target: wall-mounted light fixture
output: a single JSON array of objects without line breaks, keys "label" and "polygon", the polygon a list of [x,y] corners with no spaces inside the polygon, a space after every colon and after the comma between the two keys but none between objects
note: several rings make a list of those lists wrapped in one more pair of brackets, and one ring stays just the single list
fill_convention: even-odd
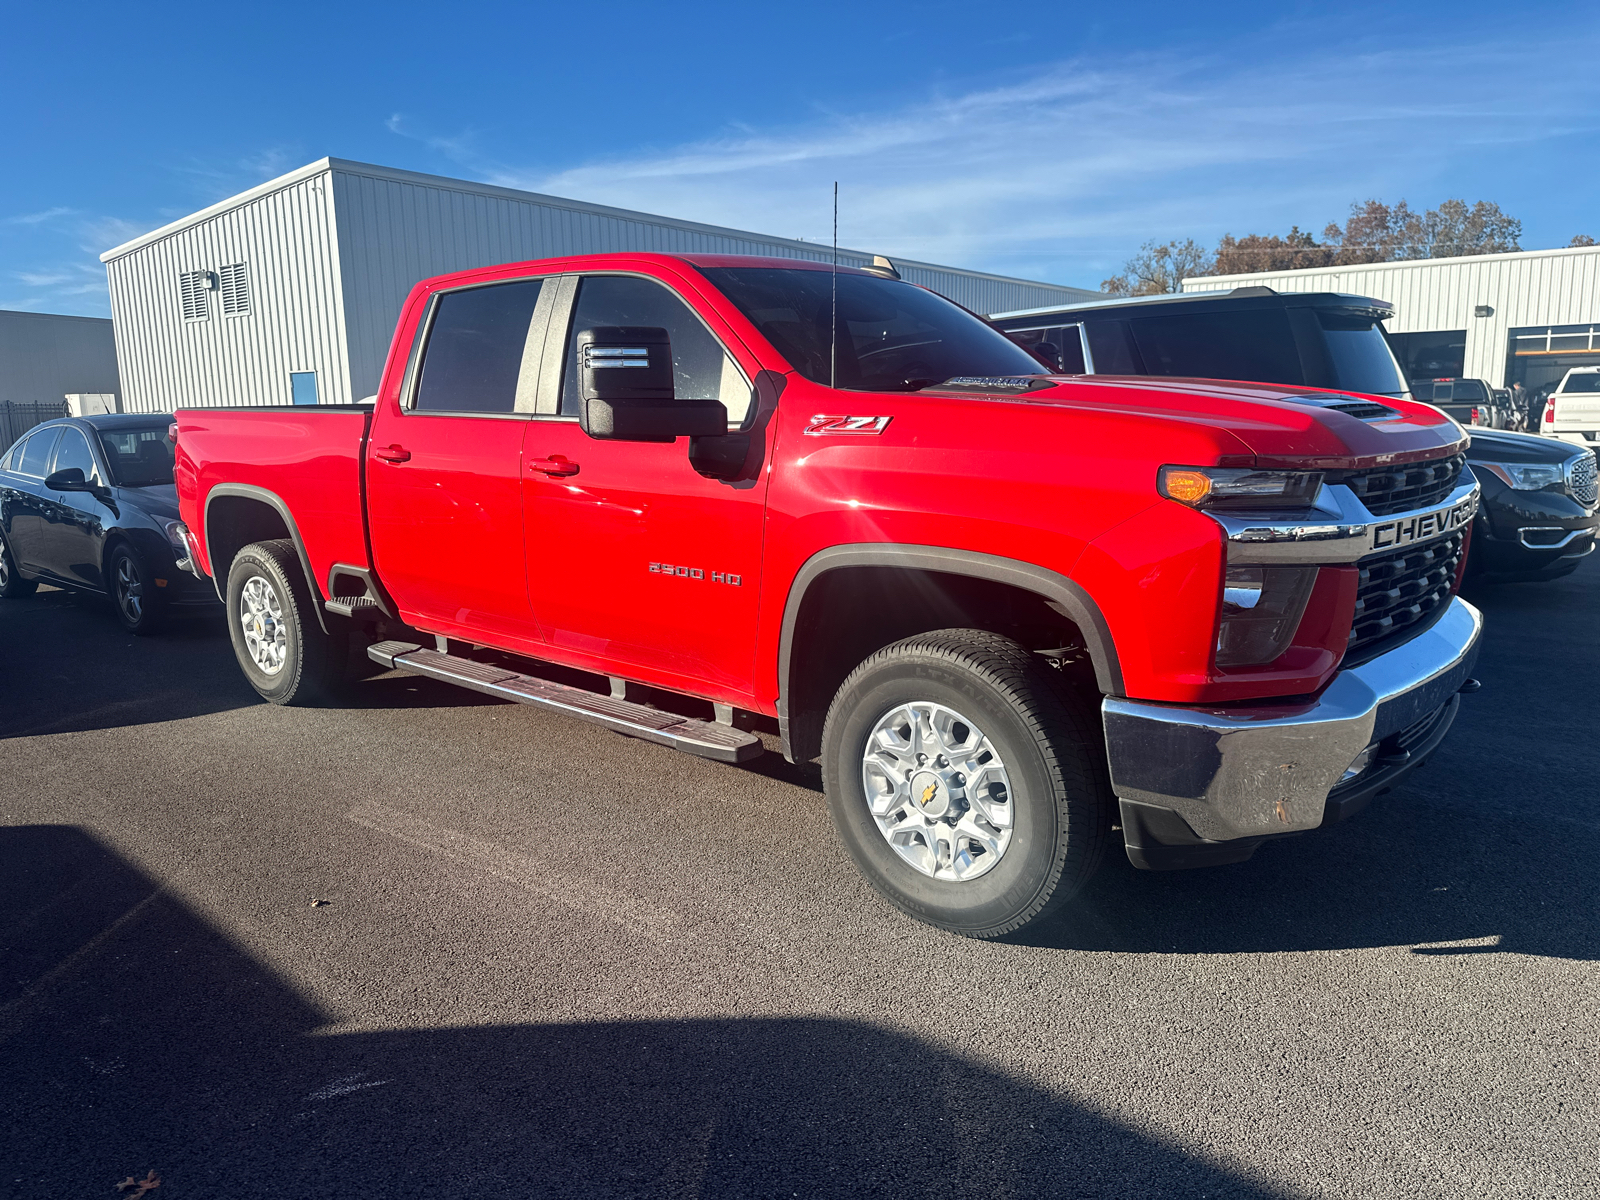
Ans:
[{"label": "wall-mounted light fixture", "polygon": [[1476,317],[1483,318],[1492,316],[1494,311],[1491,305],[1481,304],[1474,307],[1474,314]]}]

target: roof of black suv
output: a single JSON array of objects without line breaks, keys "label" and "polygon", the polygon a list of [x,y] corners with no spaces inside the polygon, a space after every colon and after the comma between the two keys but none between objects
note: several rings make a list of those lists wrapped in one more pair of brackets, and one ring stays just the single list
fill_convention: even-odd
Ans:
[{"label": "roof of black suv", "polygon": [[1128,309],[1146,312],[1153,308],[1174,307],[1189,312],[1246,307],[1327,307],[1360,311],[1382,321],[1394,315],[1394,307],[1390,302],[1365,296],[1341,293],[1283,293],[1262,285],[1235,288],[1226,292],[1199,292],[1139,297],[1122,297],[1076,304],[990,314],[989,319],[994,321],[1037,317],[1076,316]]}]

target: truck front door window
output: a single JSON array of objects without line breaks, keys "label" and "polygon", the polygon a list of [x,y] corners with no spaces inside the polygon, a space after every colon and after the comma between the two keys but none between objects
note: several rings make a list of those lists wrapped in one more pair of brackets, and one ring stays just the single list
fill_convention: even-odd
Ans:
[{"label": "truck front door window", "polygon": [[743,423],[751,400],[751,387],[723,346],[686,304],[661,284],[635,276],[591,276],[581,282],[569,334],[560,410],[562,415],[577,416],[580,407],[574,346],[581,330],[605,326],[643,326],[667,329],[673,356],[675,395],[680,399],[714,399],[726,407],[731,428]]}]

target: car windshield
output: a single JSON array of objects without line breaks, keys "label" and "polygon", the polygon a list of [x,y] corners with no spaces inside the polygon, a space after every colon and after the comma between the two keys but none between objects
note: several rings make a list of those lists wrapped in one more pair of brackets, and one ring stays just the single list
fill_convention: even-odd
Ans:
[{"label": "car windshield", "polygon": [[[904,282],[868,275],[790,268],[705,268],[704,273],[799,373],[816,383],[828,384],[832,376],[839,388],[883,392],[915,391],[960,376],[1024,376],[1044,374],[1041,362],[983,321],[936,294]],[[837,325],[833,323],[835,278],[837,282]]]},{"label": "car windshield", "polygon": [[1560,389],[1563,394],[1578,393],[1591,393],[1600,392],[1600,372],[1575,374],[1566,377]]},{"label": "car windshield", "polygon": [[138,487],[173,484],[173,444],[167,436],[167,424],[145,428],[99,430],[98,434],[114,483],[124,487]]}]

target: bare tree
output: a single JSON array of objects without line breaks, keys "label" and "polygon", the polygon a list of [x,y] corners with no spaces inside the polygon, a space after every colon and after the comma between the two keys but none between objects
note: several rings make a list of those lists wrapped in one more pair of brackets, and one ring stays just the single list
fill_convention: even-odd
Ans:
[{"label": "bare tree", "polygon": [[1443,201],[1437,209],[1418,214],[1403,200],[1392,207],[1376,199],[1354,204],[1343,230],[1334,222],[1324,229],[1324,242],[1338,248],[1332,261],[1339,265],[1500,253],[1520,250],[1521,223],[1491,202],[1479,201],[1469,206],[1464,200],[1454,199]]},{"label": "bare tree", "polygon": [[1571,247],[1584,247],[1596,245],[1596,240],[1591,236],[1584,234],[1580,234],[1574,236],[1569,245]]},{"label": "bare tree", "polygon": [[1207,274],[1212,267],[1212,254],[1192,239],[1174,240],[1164,244],[1148,242],[1124,265],[1123,273],[1104,280],[1100,286],[1103,292],[1119,295],[1145,296],[1180,292],[1183,278]]}]

